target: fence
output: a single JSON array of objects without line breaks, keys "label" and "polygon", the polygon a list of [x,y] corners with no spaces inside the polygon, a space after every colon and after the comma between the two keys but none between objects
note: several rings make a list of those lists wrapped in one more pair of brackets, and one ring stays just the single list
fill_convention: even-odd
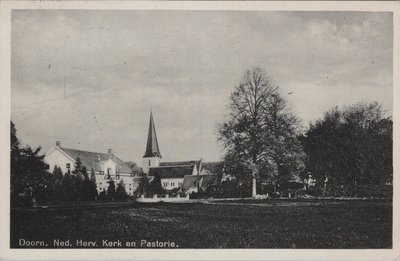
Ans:
[{"label": "fence", "polygon": [[136,202],[144,203],[148,203],[167,202],[179,202],[188,201],[189,199],[189,195],[188,193],[185,197],[181,197],[179,194],[175,197],[171,197],[168,195],[163,196],[165,197],[159,197],[156,195],[155,195],[152,197],[144,197],[144,195],[138,198],[136,198]]}]

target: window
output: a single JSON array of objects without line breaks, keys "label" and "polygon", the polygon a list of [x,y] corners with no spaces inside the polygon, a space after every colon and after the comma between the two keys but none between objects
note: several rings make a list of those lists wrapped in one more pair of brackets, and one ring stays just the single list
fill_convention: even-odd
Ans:
[{"label": "window", "polygon": [[70,169],[70,163],[66,163],[66,168],[69,169]]},{"label": "window", "polygon": [[120,173],[118,172],[116,172],[116,179],[119,180],[120,178]]},{"label": "window", "polygon": [[110,176],[111,172],[111,168],[107,168],[107,175],[105,175],[106,180],[107,179],[111,179],[111,174]]},{"label": "window", "polygon": [[150,167],[151,163],[151,160],[148,160],[148,164]]},{"label": "window", "polygon": [[104,175],[104,171],[99,171],[100,175]]},{"label": "window", "polygon": [[196,187],[200,187],[200,181],[196,181]]},{"label": "window", "polygon": [[171,186],[175,186],[175,183],[173,182],[171,182]]}]

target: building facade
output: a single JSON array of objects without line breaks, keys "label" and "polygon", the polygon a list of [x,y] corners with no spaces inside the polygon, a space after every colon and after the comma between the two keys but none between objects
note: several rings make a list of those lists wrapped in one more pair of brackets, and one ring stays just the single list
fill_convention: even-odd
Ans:
[{"label": "building facade", "polygon": [[[152,111],[150,117],[146,147],[143,159],[142,169],[144,174],[151,180],[156,177],[160,178],[162,188],[167,191],[178,191],[188,193],[197,192],[200,188],[204,190],[210,185],[214,185],[219,183],[221,179],[222,169],[215,166],[222,166],[220,162],[209,163],[205,162],[201,159],[188,161],[162,162],[162,157],[160,151]],[[122,180],[125,185],[125,189],[128,195],[133,195],[139,185],[140,177],[134,175],[128,164],[116,156],[110,148],[107,153],[93,152],[61,147],[61,142],[57,141],[56,146],[48,151],[45,155],[45,161],[50,167],[51,172],[56,166],[60,167],[63,173],[73,171],[77,158],[79,158],[81,162],[86,168],[89,174],[93,171],[95,174],[98,192],[107,191],[110,181],[114,181],[116,187]]]},{"label": "building facade", "polygon": [[[146,149],[143,158],[143,171],[151,180],[156,177],[160,178],[162,188],[168,192],[173,190],[188,193],[196,192],[200,189],[205,189],[210,185],[214,185],[220,181],[220,176],[208,170],[203,168],[203,163],[202,159],[198,160],[185,161],[165,162],[161,161],[162,157],[160,151],[152,111],[150,117]],[[211,166],[213,164],[207,164]]]},{"label": "building facade", "polygon": [[92,152],[61,147],[61,141],[57,141],[56,146],[48,151],[45,155],[45,160],[48,165],[51,172],[55,166],[61,167],[62,173],[73,172],[77,157],[86,168],[89,175],[93,170],[95,174],[98,193],[108,189],[109,181],[114,180],[116,187],[122,180],[125,186],[125,189],[128,195],[133,195],[133,194],[138,186],[138,177],[134,176],[128,164],[116,156],[110,148],[107,153]]}]

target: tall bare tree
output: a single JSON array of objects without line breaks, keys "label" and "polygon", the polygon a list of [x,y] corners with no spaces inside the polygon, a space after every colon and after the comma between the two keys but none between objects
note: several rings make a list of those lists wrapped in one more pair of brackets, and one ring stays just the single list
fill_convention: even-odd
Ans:
[{"label": "tall bare tree", "polygon": [[273,82],[271,77],[263,70],[259,66],[245,72],[240,83],[231,94],[229,106],[230,111],[226,122],[219,125],[219,139],[223,142],[226,149],[229,153],[237,156],[237,160],[241,161],[250,170],[252,181],[252,195],[256,197],[256,180],[261,177],[267,180],[272,181],[280,177],[287,177],[301,170],[304,166],[303,159],[304,155],[300,143],[297,139],[299,128],[298,120],[289,110],[286,102],[279,93],[279,88]]}]

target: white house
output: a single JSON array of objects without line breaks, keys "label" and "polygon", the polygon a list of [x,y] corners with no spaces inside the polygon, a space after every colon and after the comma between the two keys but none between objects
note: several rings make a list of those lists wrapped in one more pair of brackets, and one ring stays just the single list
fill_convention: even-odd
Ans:
[{"label": "white house", "polygon": [[52,171],[56,165],[61,168],[62,172],[66,173],[69,171],[73,171],[76,159],[79,158],[82,163],[86,168],[89,174],[93,170],[95,174],[98,193],[108,188],[109,181],[112,180],[117,184],[122,181],[125,185],[125,189],[128,194],[132,196],[138,185],[138,178],[133,176],[130,168],[128,164],[115,156],[110,148],[107,153],[103,153],[86,151],[67,148],[62,147],[60,141],[56,141],[56,146],[48,151],[45,155],[45,160],[50,167],[50,171]]}]

